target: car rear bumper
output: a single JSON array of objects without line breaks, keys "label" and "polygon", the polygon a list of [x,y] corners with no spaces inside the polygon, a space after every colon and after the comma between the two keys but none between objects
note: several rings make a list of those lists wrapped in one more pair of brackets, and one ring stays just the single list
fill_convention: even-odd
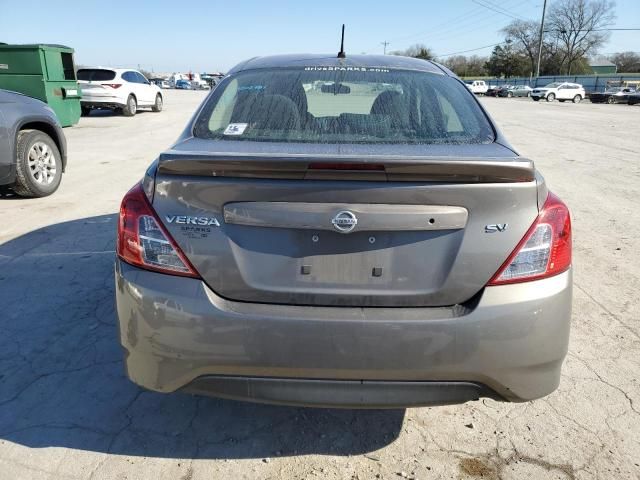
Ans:
[{"label": "car rear bumper", "polygon": [[117,107],[121,107],[126,105],[126,98],[121,98],[120,96],[112,95],[92,95],[83,93],[81,100],[81,105],[87,107],[103,107],[108,108]]},{"label": "car rear bumper", "polygon": [[397,407],[464,402],[485,396],[512,401],[526,401],[547,395],[558,386],[562,363],[567,351],[571,310],[572,275],[569,271],[551,278],[533,282],[485,288],[469,305],[449,308],[390,308],[318,307],[258,304],[229,301],[218,296],[199,280],[165,275],[135,268],[118,260],[116,264],[116,293],[121,342],[125,350],[127,372],[132,381],[150,390],[169,392],[181,389],[194,392],[247,400],[302,405]]}]

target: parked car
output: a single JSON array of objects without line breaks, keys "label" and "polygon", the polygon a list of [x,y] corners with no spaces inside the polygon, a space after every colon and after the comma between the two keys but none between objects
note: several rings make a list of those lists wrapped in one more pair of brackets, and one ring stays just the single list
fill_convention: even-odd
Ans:
[{"label": "parked car", "polygon": [[155,79],[150,79],[150,81],[162,89],[166,89],[171,88],[169,82],[166,80],[159,78]]},{"label": "parked car", "polygon": [[192,85],[191,84],[188,80],[180,79],[176,81],[175,86],[176,89],[184,89],[188,90],[192,89]]},{"label": "parked car", "polygon": [[552,102],[556,99],[561,102],[568,100],[578,103],[587,96],[582,85],[568,82],[553,82],[542,88],[535,87],[531,92],[531,98],[535,101],[539,101],[540,99],[544,99],[548,102]]},{"label": "parked car", "polygon": [[486,96],[491,96],[495,97],[497,96],[497,92],[504,86],[500,86],[490,85],[489,87],[488,85],[487,91],[483,94]]},{"label": "parked car", "polygon": [[628,102],[627,100],[628,105],[633,105],[640,104],[640,91],[635,91],[637,92],[628,95]]},{"label": "parked car", "polygon": [[612,87],[605,91],[606,92],[598,93],[599,92],[590,93],[589,100],[593,103],[607,103],[611,104],[620,103],[628,103],[629,95],[635,93],[635,89],[629,88],[616,87]]},{"label": "parked car", "polygon": [[469,81],[465,82],[468,86],[469,89],[475,94],[483,95],[487,92],[488,88],[485,82],[481,80],[477,80],[475,81]]},{"label": "parked car", "polygon": [[192,89],[197,90],[210,90],[211,88],[209,84],[206,81],[202,80],[193,80],[192,82],[191,80],[191,85]]},{"label": "parked car", "polygon": [[529,86],[527,85],[518,85],[520,86],[515,86],[506,92],[506,96],[509,97],[528,97],[530,96],[533,89]]},{"label": "parked car", "polygon": [[142,107],[150,108],[155,112],[160,112],[163,107],[163,96],[159,87],[148,80],[138,71],[127,69],[113,69],[97,67],[79,69],[77,73],[78,82],[82,91],[81,106],[83,115],[89,115],[92,109],[113,109],[120,112],[126,116],[133,116]]},{"label": "parked car", "polygon": [[66,140],[58,119],[53,110],[44,102],[18,93],[0,89],[0,188],[9,188],[16,194],[26,197],[44,197],[52,194],[58,189],[67,161]]},{"label": "parked car", "polygon": [[[136,384],[160,392],[185,391],[245,400],[301,405],[357,407],[394,407],[456,403],[486,397],[507,401],[524,401],[547,395],[558,386],[561,366],[567,350],[571,311],[571,227],[569,209],[547,187],[532,161],[519,156],[456,76],[434,63],[406,57],[354,55],[339,59],[324,55],[254,57],[234,68],[207,98],[176,143],[151,164],[143,180],[126,194],[120,208],[115,271],[117,314],[127,373]],[[319,80],[332,87],[304,90]]]}]

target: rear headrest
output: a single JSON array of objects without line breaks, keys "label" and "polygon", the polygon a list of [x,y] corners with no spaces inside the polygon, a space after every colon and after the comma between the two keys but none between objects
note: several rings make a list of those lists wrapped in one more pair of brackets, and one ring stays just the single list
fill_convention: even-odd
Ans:
[{"label": "rear headrest", "polygon": [[391,124],[393,128],[407,128],[409,125],[409,111],[404,104],[404,99],[401,93],[396,91],[387,90],[378,95],[371,107],[370,114],[375,115],[388,115],[391,119]]},{"label": "rear headrest", "polygon": [[289,98],[282,95],[260,93],[256,94],[239,96],[232,116],[231,122],[236,123],[248,123],[260,129],[292,130],[296,130],[300,128],[300,116],[297,108],[294,102]]}]

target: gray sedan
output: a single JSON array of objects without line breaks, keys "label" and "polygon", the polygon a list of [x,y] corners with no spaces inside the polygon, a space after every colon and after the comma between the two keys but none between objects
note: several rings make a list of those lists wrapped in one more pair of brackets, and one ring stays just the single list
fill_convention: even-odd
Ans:
[{"label": "gray sedan", "polygon": [[120,337],[128,376],[139,385],[158,392],[184,391],[259,402],[342,407],[399,407],[456,403],[488,397],[503,401],[526,402],[556,390],[568,344],[572,293],[570,210],[548,187],[532,161],[517,155],[475,97],[451,71],[433,62],[395,56],[290,55],[253,58],[234,68],[207,98],[176,143],[151,164],[143,179],[126,194],[121,205],[117,237],[116,298]]},{"label": "gray sedan", "polygon": [[531,91],[533,90],[530,86],[526,85],[520,85],[512,87],[509,91],[510,95],[506,95],[508,96],[513,97],[528,97],[531,95]]},{"label": "gray sedan", "polygon": [[29,197],[44,197],[56,191],[61,181],[62,174],[66,166],[66,140],[56,116],[52,109],[39,100],[17,93],[0,89],[0,187],[9,188],[19,195]]}]

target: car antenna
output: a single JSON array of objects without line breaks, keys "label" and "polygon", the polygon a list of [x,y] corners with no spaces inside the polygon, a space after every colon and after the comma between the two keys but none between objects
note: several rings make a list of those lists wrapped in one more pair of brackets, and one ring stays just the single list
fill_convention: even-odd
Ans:
[{"label": "car antenna", "polygon": [[342,24],[341,44],[339,54],[338,52],[337,58],[346,58],[346,54],[344,50],[344,38],[345,24]]}]

